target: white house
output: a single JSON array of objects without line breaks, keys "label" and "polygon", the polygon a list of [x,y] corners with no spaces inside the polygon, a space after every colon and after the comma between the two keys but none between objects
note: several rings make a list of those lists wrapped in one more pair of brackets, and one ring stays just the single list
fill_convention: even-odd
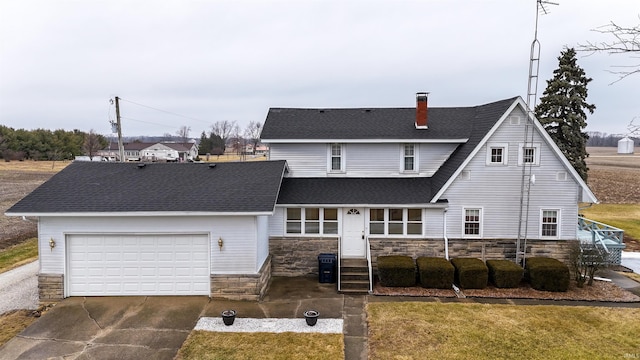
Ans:
[{"label": "white house", "polygon": [[271,108],[264,125],[261,140],[270,147],[270,160],[287,160],[289,171],[284,180],[274,215],[268,222],[273,274],[289,275],[313,272],[316,254],[325,252],[338,253],[338,259],[360,259],[364,268],[379,255],[398,254],[414,256],[469,257],[509,259],[534,255],[542,255],[566,258],[568,250],[565,240],[576,240],[579,202],[597,203],[595,196],[569,163],[535,118],[527,114],[523,100],[518,97],[472,107],[428,108],[426,93],[418,94],[416,108],[297,109],[293,108]]},{"label": "white house", "polygon": [[294,276],[318,273],[318,254],[336,253],[339,264],[339,291],[370,291],[376,256],[391,254],[492,259],[513,259],[539,255],[567,259],[568,242],[577,239],[578,203],[598,201],[534,117],[530,116],[522,99],[517,97],[472,107],[429,108],[426,94],[418,93],[416,107],[406,108],[310,109],[270,108],[260,137],[269,147],[269,161],[213,164],[73,163],[8,210],[7,215],[39,217],[40,299],[96,295],[205,295],[244,299],[260,299],[272,275]]}]

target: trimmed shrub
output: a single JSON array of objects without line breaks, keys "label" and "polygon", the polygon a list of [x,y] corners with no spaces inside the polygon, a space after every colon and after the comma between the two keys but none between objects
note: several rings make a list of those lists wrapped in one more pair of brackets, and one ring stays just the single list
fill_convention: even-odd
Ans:
[{"label": "trimmed shrub", "polygon": [[377,262],[378,274],[381,285],[389,287],[406,287],[415,286],[416,282],[416,275],[415,264],[412,258],[408,256],[377,256]]},{"label": "trimmed shrub", "polygon": [[488,269],[482,260],[475,258],[457,258],[451,260],[451,262],[455,268],[455,281],[462,289],[482,289],[487,286],[488,278]]},{"label": "trimmed shrub", "polygon": [[523,277],[524,269],[515,263],[509,260],[487,260],[486,263],[489,273],[489,280],[498,288],[514,288],[518,287]]},{"label": "trimmed shrub", "polygon": [[447,260],[443,258],[431,257],[420,257],[416,260],[421,287],[429,288],[450,289],[453,283],[455,270],[454,266]]},{"label": "trimmed shrub", "polygon": [[570,274],[568,266],[556,259],[540,257],[527,258],[525,264],[525,279],[530,282],[531,285],[534,289],[546,291],[561,292],[568,291],[570,279]]}]

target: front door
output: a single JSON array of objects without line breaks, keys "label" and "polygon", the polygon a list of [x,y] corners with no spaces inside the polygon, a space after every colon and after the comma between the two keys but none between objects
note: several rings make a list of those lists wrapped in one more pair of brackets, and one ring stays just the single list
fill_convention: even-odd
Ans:
[{"label": "front door", "polygon": [[364,258],[366,254],[365,249],[366,241],[365,243],[364,209],[360,208],[343,208],[342,224],[343,222],[342,233],[341,256],[344,258]]}]

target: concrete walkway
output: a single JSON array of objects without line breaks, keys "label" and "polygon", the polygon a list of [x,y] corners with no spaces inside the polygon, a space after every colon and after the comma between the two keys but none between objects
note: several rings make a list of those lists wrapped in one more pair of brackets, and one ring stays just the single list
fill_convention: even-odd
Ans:
[{"label": "concrete walkway", "polygon": [[[206,317],[218,318],[223,310],[232,309],[237,311],[237,319],[293,318],[302,320],[304,311],[315,310],[320,312],[320,319],[342,319],[346,360],[364,360],[368,358],[368,333],[365,307],[370,302],[400,302],[404,301],[447,302],[524,305],[591,306],[640,308],[640,302],[632,303],[519,299],[402,297],[363,295],[345,295],[336,293],[336,284],[319,284],[316,277],[302,277],[296,278],[274,277],[267,295],[263,301],[235,301],[202,297],[115,297],[69,298],[64,300],[15,338],[0,349],[0,358],[21,358],[74,357],[109,358],[116,354],[122,359],[151,357],[172,359],[199,318]],[[614,272],[601,272],[601,276],[610,278],[619,286],[640,295],[640,284]]]}]

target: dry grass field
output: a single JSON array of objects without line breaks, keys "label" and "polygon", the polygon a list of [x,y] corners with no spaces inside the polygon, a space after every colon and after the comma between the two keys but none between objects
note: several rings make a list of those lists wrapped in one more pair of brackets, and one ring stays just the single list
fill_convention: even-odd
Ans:
[{"label": "dry grass field", "polygon": [[601,203],[612,204],[636,204],[640,205],[640,153],[628,155],[617,154],[617,148],[611,147],[602,148],[600,147],[590,147],[586,149],[590,155],[587,159],[587,164],[589,168],[588,184],[593,191]]},{"label": "dry grass field", "polygon": [[0,250],[22,242],[27,239],[36,236],[37,232],[37,227],[35,221],[29,219],[25,220],[19,217],[8,217],[3,214],[14,204],[69,164],[69,162],[31,161],[16,161],[6,162],[2,161],[0,166]]}]

